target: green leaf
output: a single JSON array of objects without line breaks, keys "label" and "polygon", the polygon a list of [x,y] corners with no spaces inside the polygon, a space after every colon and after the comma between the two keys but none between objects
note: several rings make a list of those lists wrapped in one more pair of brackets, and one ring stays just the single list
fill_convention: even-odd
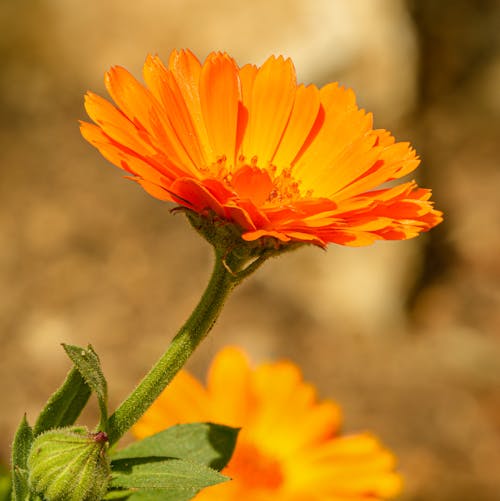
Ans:
[{"label": "green leaf", "polygon": [[38,418],[34,427],[34,435],[36,436],[50,429],[68,426],[74,424],[87,402],[91,393],[90,387],[76,368],[72,368],[68,374],[66,379],[62,386],[51,396]]},{"label": "green leaf", "polygon": [[14,439],[12,450],[12,490],[13,488],[12,497],[13,501],[25,501],[29,495],[28,475],[27,466],[27,460],[32,444],[34,438],[32,429],[26,419],[26,415],[24,415]]},{"label": "green leaf", "polygon": [[160,457],[180,458],[208,466],[219,471],[226,466],[234,450],[239,430],[231,427],[210,423],[190,423],[188,424],[176,425],[154,435],[132,444],[113,455],[113,461],[120,459],[147,457],[153,456]]},{"label": "green leaf", "polygon": [[101,418],[100,429],[107,432],[107,424],[108,420],[107,409],[107,384],[101,368],[99,357],[90,344],[87,349],[75,346],[63,344],[63,347],[71,360],[72,360],[81,375],[92,390],[96,393],[101,413]]},{"label": "green leaf", "polygon": [[193,493],[188,491],[183,491],[179,489],[175,489],[171,491],[157,490],[141,490],[136,492],[128,498],[128,501],[187,501],[193,499],[199,491]]},{"label": "green leaf", "polygon": [[2,465],[0,465],[0,501],[10,501],[11,495],[11,476],[9,471]]},{"label": "green leaf", "polygon": [[[150,499],[156,499],[181,501],[190,499],[203,488],[230,480],[218,472],[205,466],[189,461],[174,458],[156,457],[147,457],[143,458],[125,459],[114,461],[110,487],[145,490],[134,494],[127,499],[136,501]],[[151,498],[153,494],[157,497]]]},{"label": "green leaf", "polygon": [[[148,489],[140,489],[142,490],[128,491],[111,491],[105,496],[104,500],[137,501],[187,501],[196,496],[198,492],[184,491],[180,489],[176,489],[167,491],[159,489],[158,490]],[[109,497],[111,493],[111,497]]]},{"label": "green leaf", "polygon": [[109,490],[105,496],[104,496],[103,500],[107,501],[116,500],[124,500],[128,498],[129,496],[138,491],[130,490],[124,490],[118,489],[120,490]]},{"label": "green leaf", "polygon": [[111,486],[139,490],[132,493],[123,490],[123,498],[129,496],[126,501],[186,501],[193,498],[202,488],[219,483],[228,479],[214,470],[224,468],[230,458],[236,443],[238,429],[210,423],[190,423],[169,428],[157,434],[134,443],[113,455],[112,464],[113,475]]}]

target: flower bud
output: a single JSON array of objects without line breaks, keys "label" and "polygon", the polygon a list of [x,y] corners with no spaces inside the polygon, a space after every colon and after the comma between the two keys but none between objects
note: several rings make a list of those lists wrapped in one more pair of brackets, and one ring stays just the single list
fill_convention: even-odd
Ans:
[{"label": "flower bud", "polygon": [[47,501],[100,501],[106,493],[110,475],[110,464],[107,452],[107,435],[103,432],[91,433],[84,427],[68,427],[48,431],[37,437],[33,443],[28,459],[29,481],[30,489]]}]

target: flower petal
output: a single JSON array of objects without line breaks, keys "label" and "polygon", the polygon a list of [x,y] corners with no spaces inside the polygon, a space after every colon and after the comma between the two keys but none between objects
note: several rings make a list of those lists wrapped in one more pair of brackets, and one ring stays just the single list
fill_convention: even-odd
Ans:
[{"label": "flower petal", "polygon": [[280,174],[281,170],[290,166],[305,142],[318,115],[320,106],[319,90],[315,86],[311,85],[307,87],[300,85],[297,89],[294,104],[288,124],[272,161],[277,168],[276,176]]},{"label": "flower petal", "polygon": [[244,426],[250,419],[253,406],[253,401],[249,386],[250,369],[248,360],[242,351],[236,348],[228,347],[218,353],[212,363],[208,377],[207,386],[210,397],[210,416],[213,421],[236,427]]},{"label": "flower petal", "polygon": [[214,212],[221,217],[226,216],[222,205],[210,191],[198,181],[188,178],[180,178],[173,182],[169,189],[172,197],[176,202],[200,213],[204,213],[210,210]]},{"label": "flower petal", "polygon": [[151,157],[142,157],[137,153],[114,141],[108,136],[98,127],[88,123],[82,122],[80,126],[81,133],[87,141],[98,149],[105,158],[115,165],[132,174],[160,185],[168,186],[173,178],[183,172],[177,169],[176,166],[169,164],[168,160],[158,161]]},{"label": "flower petal", "polygon": [[202,113],[211,144],[217,158],[224,157],[229,167],[235,165],[237,130],[240,95],[240,85],[238,75],[238,69],[234,60],[226,54],[218,53],[211,53],[202,67],[200,78],[200,96]]},{"label": "flower petal", "polygon": [[172,52],[169,59],[169,68],[175,78],[186,105],[188,109],[199,140],[204,149],[204,155],[209,165],[216,161],[216,156],[211,146],[202,113],[199,92],[199,85],[201,69],[201,64],[191,51],[185,50]]},{"label": "flower petal", "polygon": [[335,198],[341,200],[372,189],[386,182],[406,175],[418,167],[420,161],[415,152],[409,145],[409,143],[401,142],[399,143],[394,143],[388,146],[380,146],[377,161],[373,163],[372,167],[353,180],[335,193]]},{"label": "flower petal", "polygon": [[209,164],[209,159],[205,157],[205,152],[209,149],[208,145],[201,145],[197,130],[194,125],[188,108],[176,80],[174,76],[163,64],[157,56],[148,56],[143,68],[143,74],[146,84],[151,92],[158,101],[163,106],[162,111],[167,118],[170,125],[169,133],[176,136],[191,159],[192,163],[199,168]]},{"label": "flower petal", "polygon": [[253,166],[245,165],[233,174],[231,184],[234,190],[241,199],[248,199],[258,206],[264,204],[274,186],[272,181],[268,172]]},{"label": "flower petal", "polygon": [[[372,127],[372,116],[357,108],[354,94],[351,89],[347,90],[334,83],[327,85],[320,90],[321,104],[324,111],[324,120],[319,131],[302,155],[296,160],[293,172],[296,177],[301,180],[301,189],[305,191],[311,190],[315,193],[331,192],[331,187],[323,191],[320,179],[328,178],[334,180],[337,173],[343,167],[335,165],[335,159],[357,140],[360,140]],[[372,141],[374,145],[375,137]]]},{"label": "flower petal", "polygon": [[131,121],[120,111],[108,101],[91,92],[87,92],[85,96],[85,109],[90,118],[101,128],[104,133],[115,141],[142,155],[152,154],[156,152],[155,148],[151,144],[144,135],[140,136],[137,132],[137,129]]},{"label": "flower petal", "polygon": [[285,59],[281,56],[277,58],[271,56],[258,71],[253,82],[251,97],[248,110],[249,114],[247,130],[243,141],[242,152],[248,162],[255,156],[261,165],[265,167],[271,161],[278,146],[291,113],[296,93],[296,83],[295,70],[290,59]]},{"label": "flower petal", "polygon": [[135,126],[137,135],[147,139],[157,151],[161,151],[173,162],[190,172],[196,172],[196,167],[181,143],[156,98],[125,69],[117,66],[106,73],[105,82],[109,93],[120,109]]},{"label": "flower petal", "polygon": [[377,240],[412,238],[440,223],[443,215],[434,208],[428,191],[406,183],[390,188],[381,188],[386,182],[401,178],[418,167],[419,158],[408,143],[396,141],[388,131],[372,128],[372,115],[357,107],[354,92],[332,82],[319,90],[314,86],[297,86],[293,64],[289,59],[270,57],[261,68],[249,64],[240,68],[226,53],[210,53],[203,66],[190,51],[173,51],[166,68],[157,56],[148,56],[144,66],[145,88],[123,68],[114,67],[107,73],[106,86],[118,107],[91,93],[86,96],[86,109],[96,125],[82,124],[82,135],[110,161],[127,172],[149,193],[161,200],[172,200],[205,215],[215,212],[220,219],[238,225],[244,241],[274,238],[278,243],[303,242],[323,247],[328,243],[356,246],[368,245]]}]

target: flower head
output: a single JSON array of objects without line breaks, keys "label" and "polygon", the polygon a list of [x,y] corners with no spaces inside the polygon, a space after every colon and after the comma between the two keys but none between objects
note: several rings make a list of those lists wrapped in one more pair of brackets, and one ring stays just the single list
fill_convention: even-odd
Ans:
[{"label": "flower head", "polygon": [[180,372],[158,399],[133,428],[134,435],[141,438],[156,433],[174,424],[201,421],[210,421],[241,428],[234,454],[224,473],[232,477],[233,481],[203,490],[195,499],[201,501],[373,501],[394,497],[401,489],[401,479],[394,471],[394,458],[371,434],[339,435],[340,410],[333,401],[318,401],[313,386],[304,382],[299,368],[290,362],[266,363],[252,370],[245,355],[237,348],[226,348],[217,355],[212,364],[206,388],[185,371]]},{"label": "flower head", "polygon": [[190,51],[172,51],[167,67],[155,56],[148,56],[143,68],[144,86],[122,67],[114,67],[106,74],[105,84],[116,106],[89,91],[86,97],[86,110],[95,124],[81,123],[82,135],[111,162],[124,170],[149,193],[160,200],[175,202],[197,213],[214,216],[239,226],[243,240],[254,241],[268,236],[282,243],[293,241],[325,245],[330,242],[356,246],[367,245],[378,239],[408,239],[432,228],[442,220],[441,213],[432,207],[429,190],[418,188],[414,180],[390,187],[379,187],[388,181],[401,178],[418,167],[419,159],[408,143],[397,143],[388,131],[372,128],[372,115],[357,107],[354,92],[332,83],[322,87],[298,85],[292,60],[272,56],[260,67],[246,65],[240,68],[227,53],[211,53],[202,65]]}]

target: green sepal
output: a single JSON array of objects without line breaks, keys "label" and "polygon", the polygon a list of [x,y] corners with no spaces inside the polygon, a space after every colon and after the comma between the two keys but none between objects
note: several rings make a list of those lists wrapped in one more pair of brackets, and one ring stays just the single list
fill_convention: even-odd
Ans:
[{"label": "green sepal", "polygon": [[128,500],[134,500],[156,499],[182,501],[191,499],[203,488],[221,483],[230,479],[211,468],[193,462],[175,458],[155,457],[124,459],[113,461],[112,476],[110,486],[115,488],[136,489],[140,491],[130,496]]},{"label": "green sepal", "polygon": [[29,497],[28,470],[27,464],[29,454],[34,438],[33,431],[28,423],[25,415],[24,415],[16,433],[12,448],[12,501],[26,501]]},{"label": "green sepal", "polygon": [[229,461],[234,450],[239,430],[227,426],[210,423],[190,423],[171,427],[154,435],[133,443],[127,447],[113,454],[112,460],[151,457],[149,456],[179,458],[201,464],[217,470],[224,468]]},{"label": "green sepal", "polygon": [[106,434],[102,432],[96,433],[91,433],[84,427],[78,427],[74,426],[47,431],[38,436],[33,442],[27,461],[29,475],[28,479],[31,492],[48,501],[100,501],[106,493],[110,476],[110,466],[107,451],[108,446]]},{"label": "green sepal", "polygon": [[44,408],[41,412],[34,426],[34,435],[36,436],[50,429],[58,428],[73,425],[88,401],[91,393],[90,387],[77,369],[73,367],[69,372],[63,384],[50,398]]},{"label": "green sepal", "polygon": [[107,432],[108,428],[107,395],[107,383],[102,371],[99,358],[90,344],[87,349],[72,345],[63,344],[63,347],[68,355],[75,365],[76,368],[89,386],[96,394],[101,414],[101,421],[99,427],[100,430]]}]

